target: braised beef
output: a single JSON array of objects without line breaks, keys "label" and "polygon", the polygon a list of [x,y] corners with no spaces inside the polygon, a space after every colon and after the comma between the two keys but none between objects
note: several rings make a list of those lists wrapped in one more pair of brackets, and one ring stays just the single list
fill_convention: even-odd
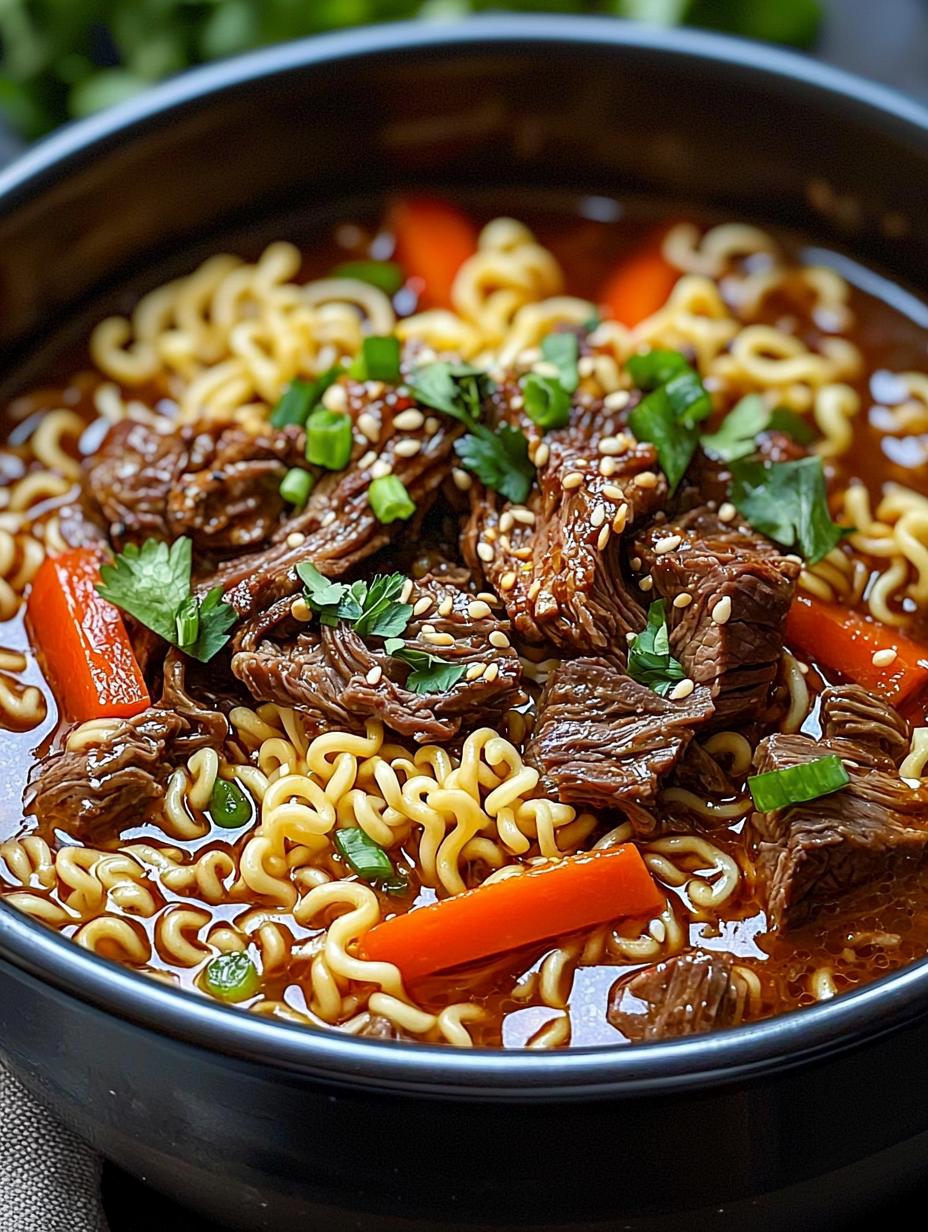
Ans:
[{"label": "braised beef", "polygon": [[857,759],[861,761],[861,753],[868,754],[874,765],[890,770],[901,762],[909,748],[911,733],[909,723],[886,702],[870,694],[858,684],[847,684],[827,687],[822,693],[820,719],[823,735],[829,739],[845,739],[855,742]]},{"label": "braised beef", "polygon": [[[498,727],[505,710],[524,701],[521,660],[505,639],[510,626],[472,593],[443,578],[427,577],[415,584],[408,600],[414,605],[429,597],[432,607],[410,621],[404,637],[406,647],[435,655],[448,664],[485,670],[473,680],[466,675],[450,688],[421,694],[406,687],[411,667],[385,652],[382,639],[361,637],[344,621],[333,627],[299,625],[290,614],[291,600],[287,596],[245,623],[235,636],[232,670],[258,701],[274,701],[299,708],[311,726],[320,731],[332,727],[363,730],[366,718],[379,718],[397,733],[421,741],[448,741],[463,728],[470,730],[484,721]],[[430,633],[454,637],[453,645],[441,646],[422,638]],[[445,616],[438,609],[450,600],[452,609]]]},{"label": "braised beef", "polygon": [[461,537],[464,558],[503,598],[517,634],[531,642],[548,641],[567,650],[600,652],[624,647],[625,634],[640,629],[644,622],[640,595],[624,576],[620,548],[623,528],[662,506],[668,492],[651,443],[637,443],[622,430],[622,418],[597,402],[574,407],[569,427],[541,435],[518,408],[521,394],[515,386],[505,389],[495,413],[518,424],[536,448],[548,453],[525,507],[518,507],[476,482],[471,489],[471,512]]},{"label": "braised beef", "polygon": [[538,717],[524,756],[542,772],[544,785],[563,802],[618,809],[630,819],[640,834],[652,833],[658,823],[650,811],[656,804],[660,778],[673,768],[693,738],[694,728],[713,713],[709,690],[701,686],[682,701],[667,700],[625,674],[620,661],[603,657],[568,660],[552,671],[538,704]]},{"label": "braised beef", "polygon": [[775,734],[760,742],[754,756],[757,774],[797,766],[833,752],[840,757],[850,777],[849,784],[834,793],[803,804],[751,817],[757,844],[757,867],[766,887],[769,916],[780,929],[802,924],[824,905],[838,899],[851,888],[883,876],[903,857],[922,858],[928,844],[928,786],[912,789],[895,772],[874,767],[872,756],[855,742],[842,739],[816,741],[805,735]]},{"label": "braised beef", "polygon": [[199,550],[223,550],[252,548],[268,539],[280,521],[285,506],[278,487],[288,468],[303,463],[303,430],[291,427],[279,431],[269,426],[254,434],[239,425],[188,425],[164,434],[148,424],[126,419],[114,425],[84,467],[85,503],[100,512],[117,548],[128,542],[140,543],[150,537],[170,541],[187,534]]},{"label": "braised beef", "polygon": [[744,1017],[748,989],[728,954],[696,952],[678,956],[640,971],[613,986],[607,1016],[610,1024],[631,1041],[650,1041],[694,1035],[739,1024]]},{"label": "braised beef", "polygon": [[[694,681],[709,688],[715,703],[715,722],[721,726],[758,720],[763,717],[781,658],[785,621],[801,568],[797,558],[783,555],[772,543],[744,526],[724,523],[710,510],[700,507],[674,520],[653,525],[635,538],[634,550],[640,576],[652,579],[652,596],[666,598],[671,651]],[[684,595],[691,597],[687,607],[676,606],[673,601]]]}]

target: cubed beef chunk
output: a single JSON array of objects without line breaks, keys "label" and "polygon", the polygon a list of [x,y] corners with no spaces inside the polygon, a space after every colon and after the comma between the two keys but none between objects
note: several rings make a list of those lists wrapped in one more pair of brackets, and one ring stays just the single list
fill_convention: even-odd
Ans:
[{"label": "cubed beef chunk", "polygon": [[[521,660],[508,642],[509,622],[497,617],[487,603],[444,577],[425,577],[414,586],[408,601],[415,605],[431,599],[430,607],[412,618],[403,636],[406,648],[431,654],[446,664],[467,669],[456,683],[423,693],[408,688],[411,666],[385,653],[383,639],[362,638],[344,621],[333,627],[301,625],[290,617],[291,599],[285,598],[241,627],[235,638],[232,671],[257,700],[297,707],[317,730],[335,727],[362,731],[367,718],[379,718],[397,733],[421,741],[445,741],[486,721],[497,727],[505,710],[524,701]],[[439,645],[429,639],[432,634],[454,639],[451,645]]]},{"label": "cubed beef chunk", "polygon": [[776,734],[761,740],[754,757],[757,774],[800,765],[833,752],[840,757],[850,777],[849,784],[832,794],[799,805],[751,817],[757,844],[757,867],[766,888],[769,917],[781,930],[796,926],[811,918],[822,906],[835,901],[853,887],[877,878],[903,858],[922,858],[928,843],[928,786],[914,789],[899,778],[897,772],[876,768],[867,750],[851,741],[839,739],[816,741],[804,735]]},{"label": "cubed beef chunk", "polygon": [[658,823],[649,811],[656,805],[660,778],[672,770],[692,739],[695,728],[713,713],[708,689],[701,687],[681,701],[667,700],[625,674],[621,662],[603,657],[565,660],[550,676],[538,704],[538,717],[526,750],[526,760],[539,769],[548,785],[561,801],[619,810],[631,820],[639,833],[651,833]]},{"label": "cubed beef chunk", "polygon": [[688,1036],[739,1024],[745,1015],[748,989],[729,956],[717,953],[697,952],[678,956],[640,971],[613,986],[607,1015],[609,1022],[629,1040],[637,1042]]},{"label": "cubed beef chunk", "polygon": [[653,445],[636,442],[622,430],[619,416],[599,403],[575,407],[569,427],[544,434],[511,405],[521,406],[519,386],[511,386],[499,395],[498,417],[516,422],[534,444],[538,478],[525,506],[516,506],[476,482],[471,489],[471,512],[461,540],[465,559],[503,597],[516,632],[527,641],[552,643],[566,650],[597,653],[623,646],[626,633],[640,629],[644,622],[640,598],[623,573],[620,545],[624,528],[661,506],[667,495],[667,484],[658,467]]},{"label": "cubed beef chunk", "polygon": [[859,685],[848,684],[826,688],[822,693],[820,719],[823,736],[828,739],[850,740],[856,744],[858,761],[863,753],[868,755],[874,765],[890,770],[901,762],[908,750],[911,737],[910,727],[906,719],[886,702],[870,694]]},{"label": "cubed beef chunk", "polygon": [[[672,653],[681,661],[689,677],[710,689],[715,705],[715,723],[720,726],[753,721],[764,716],[782,652],[785,619],[795,591],[801,564],[795,557],[784,556],[772,543],[745,527],[722,523],[710,509],[692,510],[676,520],[653,525],[636,538],[634,549],[641,574],[652,578],[652,596],[666,598]],[[687,606],[673,605],[682,596],[688,596]]]}]

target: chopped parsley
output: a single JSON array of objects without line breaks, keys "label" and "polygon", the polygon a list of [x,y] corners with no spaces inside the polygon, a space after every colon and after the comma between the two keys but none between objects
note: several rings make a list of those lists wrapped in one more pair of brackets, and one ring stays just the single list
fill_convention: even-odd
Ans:
[{"label": "chopped parsley", "polygon": [[840,542],[847,530],[832,522],[828,505],[824,472],[820,457],[811,456],[794,461],[773,463],[739,459],[733,463],[729,499],[750,525],[784,547],[798,550],[811,564],[820,561]]},{"label": "chopped parsley", "polygon": [[639,683],[646,685],[661,697],[666,697],[677,683],[687,677],[682,664],[670,654],[669,631],[666,618],[666,601],[661,599],[650,603],[646,627],[629,642],[627,669],[630,676]]},{"label": "chopped parsley", "polygon": [[406,689],[421,694],[445,692],[454,687],[466,672],[466,665],[448,663],[439,656],[408,646],[398,638],[387,639],[385,647],[388,654],[413,668],[406,681]]},{"label": "chopped parsley", "polygon": [[333,627],[341,621],[351,624],[359,636],[390,638],[396,637],[404,632],[412,614],[412,605],[399,601],[407,581],[402,574],[376,575],[369,584],[361,580],[350,583],[334,582],[324,577],[312,563],[304,561],[295,568],[305,588],[304,596],[308,606],[318,614],[322,624]]},{"label": "chopped parsley", "polygon": [[469,365],[455,365],[440,361],[419,368],[409,382],[411,395],[425,405],[442,412],[462,423],[468,428],[468,434],[455,443],[455,449],[464,467],[473,473],[487,486],[516,504],[524,502],[530,492],[535,472],[528,456],[528,443],[523,433],[510,425],[502,424],[495,431],[480,421],[483,400],[493,387],[485,373]]},{"label": "chopped parsley", "polygon": [[109,564],[101,566],[102,583],[96,588],[102,597],[132,616],[142,624],[188,655],[202,662],[209,661],[227,643],[231,629],[237,619],[236,611],[225,602],[221,588],[212,588],[205,597],[194,595],[191,588],[192,546],[190,538],[177,539],[170,547],[159,540],[147,539],[141,548],[131,544]]}]

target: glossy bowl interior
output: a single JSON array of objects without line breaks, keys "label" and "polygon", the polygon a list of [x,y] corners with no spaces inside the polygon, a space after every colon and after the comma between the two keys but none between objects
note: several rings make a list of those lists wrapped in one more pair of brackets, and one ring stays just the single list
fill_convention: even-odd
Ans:
[{"label": "glossy bowl interior", "polygon": [[[10,393],[37,371],[53,340],[81,331],[94,304],[118,302],[125,288],[152,285],[156,270],[178,269],[246,228],[323,211],[337,199],[414,185],[539,187],[622,196],[644,192],[726,211],[733,217],[786,223],[909,284],[928,283],[928,112],[898,96],[785,52],[692,32],[666,32],[610,21],[534,17],[483,19],[456,26],[394,26],[289,45],[198,71],[50,139],[0,176],[0,383]],[[505,1109],[571,1107],[579,1125],[596,1103],[639,1109],[649,1101],[711,1101],[720,1120],[748,1090],[849,1057],[846,1075],[882,1045],[888,1075],[928,1026],[928,963],[920,963],[827,1004],[718,1035],[629,1048],[582,1049],[554,1054],[478,1052],[362,1040],[270,1022],[188,996],[94,958],[4,906],[0,908],[0,1052],[61,1114],[123,1162],[170,1186],[173,1166],[181,1191],[226,1214],[245,1200],[228,1177],[216,1188],[203,1179],[223,1171],[203,1158],[196,1132],[195,1056],[205,1074],[221,1064],[231,1091],[224,1133],[233,1159],[258,1150],[244,1092],[263,1082],[317,1095],[322,1086],[347,1102],[398,1098],[496,1107],[493,1135],[505,1124]],[[915,1106],[901,1126],[856,1118],[871,1089],[829,1095],[829,1086],[815,1090],[843,1135],[841,1152],[816,1148],[817,1125],[804,1123],[788,1167],[782,1161],[784,1130],[741,1125],[749,1140],[728,1196],[769,1190],[893,1146],[928,1125]],[[180,1084],[194,1171],[183,1161],[184,1141],[153,1156],[143,1125],[160,1114],[163,1083]],[[313,1173],[284,1134],[299,1132],[300,1108],[289,1101],[273,1137],[296,1172]],[[249,1169],[249,1192],[264,1201],[280,1167],[265,1161]],[[139,1108],[113,1108],[103,1096],[117,1079],[140,1100]],[[703,1175],[690,1205],[726,1195]],[[322,1185],[326,1204],[344,1205],[347,1181]],[[588,1218],[630,1213],[595,1200]],[[164,1068],[160,1075],[142,1053],[149,1047]],[[702,1167],[693,1143],[686,1161]]]}]

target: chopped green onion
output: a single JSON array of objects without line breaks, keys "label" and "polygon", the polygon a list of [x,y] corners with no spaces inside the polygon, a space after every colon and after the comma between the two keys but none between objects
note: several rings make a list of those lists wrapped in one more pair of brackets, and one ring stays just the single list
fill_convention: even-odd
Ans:
[{"label": "chopped green onion", "polygon": [[836,792],[849,783],[850,778],[840,758],[833,753],[812,761],[750,777],[747,784],[757,810],[764,813],[809,801]]},{"label": "chopped green onion", "polygon": [[368,337],[363,340],[362,349],[350,369],[352,376],[359,380],[377,380],[396,385],[401,381],[400,361],[401,357],[401,349],[399,339],[392,335]]},{"label": "chopped green onion", "polygon": [[401,479],[393,474],[376,478],[371,482],[368,492],[369,504],[379,522],[388,524],[398,520],[406,520],[415,512],[416,507]]},{"label": "chopped green onion", "polygon": [[311,473],[299,467],[289,469],[280,484],[279,491],[282,498],[287,502],[299,508],[306,504],[314,483],[314,479]]},{"label": "chopped green onion", "polygon": [[391,297],[397,293],[405,282],[405,273],[402,267],[394,262],[371,260],[355,260],[340,264],[332,272],[333,277],[357,279],[376,287]]},{"label": "chopped green onion", "polygon": [[303,426],[313,409],[319,402],[326,391],[338,378],[342,372],[341,366],[334,366],[326,371],[310,382],[296,380],[290,383],[271,414],[270,421],[273,426],[280,428],[290,425]]},{"label": "chopped green onion", "polygon": [[530,419],[545,431],[566,426],[569,421],[571,405],[570,394],[558,379],[531,373],[521,378],[520,384],[523,394],[525,410]]},{"label": "chopped green onion", "polygon": [[358,876],[367,881],[378,882],[389,880],[395,876],[395,870],[392,862],[386,851],[376,843],[359,827],[346,827],[334,831],[334,842],[339,852]]},{"label": "chopped green onion", "polygon": [[544,359],[558,368],[560,384],[568,394],[575,392],[579,385],[580,378],[578,369],[579,355],[579,340],[574,332],[560,332],[547,335],[541,343],[541,349]]},{"label": "chopped green onion", "polygon": [[211,795],[209,813],[214,824],[222,828],[229,829],[239,828],[250,822],[254,816],[254,809],[249,799],[236,783],[217,777]]},{"label": "chopped green onion", "polygon": [[203,984],[206,990],[217,999],[231,1003],[236,1003],[249,999],[257,994],[261,987],[260,977],[253,961],[243,950],[219,955],[210,961],[206,966],[203,978]]},{"label": "chopped green onion", "polygon": [[319,405],[308,418],[305,455],[309,462],[333,471],[343,470],[350,460],[352,448],[352,420],[345,412],[334,412]]},{"label": "chopped green onion", "polygon": [[200,620],[199,613],[199,603],[196,596],[192,595],[178,607],[175,619],[178,648],[182,649],[195,643],[199,633]]},{"label": "chopped green onion", "polygon": [[643,390],[651,390],[665,384],[676,375],[690,368],[688,361],[680,352],[666,349],[654,349],[645,353],[633,355],[628,359],[626,367],[636,387]]}]

